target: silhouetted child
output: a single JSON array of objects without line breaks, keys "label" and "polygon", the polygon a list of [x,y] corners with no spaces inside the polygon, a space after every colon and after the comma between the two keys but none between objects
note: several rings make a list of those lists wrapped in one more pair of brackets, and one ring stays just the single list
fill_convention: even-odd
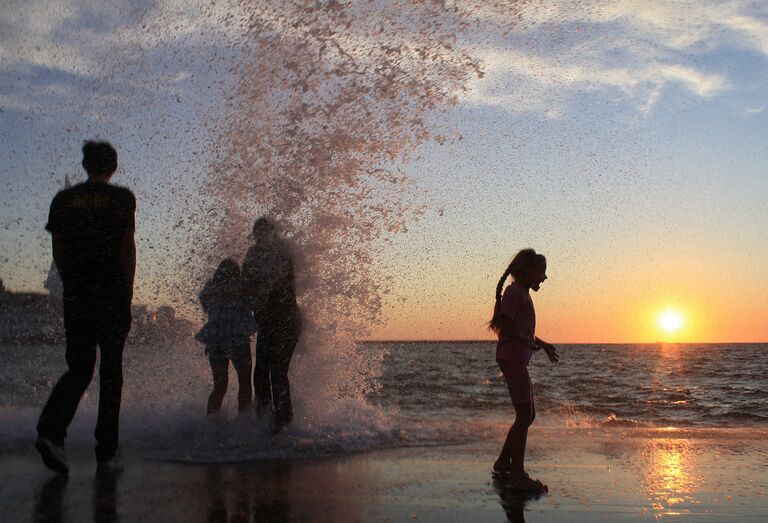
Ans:
[{"label": "silhouetted child", "polygon": [[[560,359],[555,347],[535,336],[535,311],[529,290],[538,291],[542,282],[546,280],[546,258],[532,249],[523,249],[516,255],[498,282],[493,317],[488,327],[498,334],[496,360],[504,376],[516,414],[514,423],[510,428],[500,454],[493,467],[493,476],[508,481],[511,488],[535,492],[546,491],[547,487],[542,483],[529,477],[525,470],[524,459],[528,429],[535,417],[533,391],[528,369],[528,364],[534,351],[543,349],[553,363]],[[504,283],[510,275],[515,281],[502,292]]]},{"label": "silhouetted child", "polygon": [[212,279],[205,284],[199,295],[200,302],[209,320],[195,337],[205,345],[205,351],[210,363],[213,379],[213,390],[208,399],[207,414],[213,414],[220,410],[228,385],[228,368],[231,360],[238,377],[238,407],[241,412],[250,406],[252,401],[251,378],[252,363],[251,358],[250,336],[255,333],[257,327],[248,303],[243,296],[240,269],[239,265],[233,259],[225,259],[218,267]]}]

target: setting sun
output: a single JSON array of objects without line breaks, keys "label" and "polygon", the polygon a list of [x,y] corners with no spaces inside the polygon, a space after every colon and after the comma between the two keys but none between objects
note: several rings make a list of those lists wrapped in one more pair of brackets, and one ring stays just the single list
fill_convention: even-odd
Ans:
[{"label": "setting sun", "polygon": [[673,334],[681,328],[684,322],[683,315],[674,310],[667,310],[660,315],[659,320],[659,327],[669,334]]}]

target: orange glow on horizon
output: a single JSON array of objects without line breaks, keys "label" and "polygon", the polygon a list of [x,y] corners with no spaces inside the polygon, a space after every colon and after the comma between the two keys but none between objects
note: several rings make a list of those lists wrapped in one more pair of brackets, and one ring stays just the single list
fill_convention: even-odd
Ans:
[{"label": "orange glow on horizon", "polygon": [[[760,307],[749,307],[712,296],[704,290],[686,292],[689,298],[670,297],[659,291],[655,300],[651,295],[660,289],[651,289],[598,296],[575,296],[552,286],[552,291],[533,294],[537,318],[537,335],[552,343],[685,343],[764,342],[768,337],[768,328],[760,316]],[[384,323],[376,327],[368,339],[377,340],[493,340],[496,336],[486,328],[492,305],[486,297],[463,292],[450,296],[428,297],[412,301],[391,301],[385,304],[383,315]]]},{"label": "orange glow on horizon", "polygon": [[[539,292],[531,292],[536,312],[536,335],[552,343],[726,343],[767,342],[768,324],[764,320],[764,312],[768,306],[767,287],[735,279],[725,286],[712,277],[719,265],[709,258],[702,258],[695,264],[687,259],[672,259],[668,261],[669,272],[663,274],[647,259],[625,264],[607,264],[599,280],[586,281],[583,277],[590,265],[586,262],[559,266],[553,263],[549,277]],[[441,266],[451,260],[444,260],[436,267],[428,264],[403,266],[398,273],[411,275],[406,284],[398,285],[383,301],[382,324],[375,326],[367,339],[387,340],[493,340],[496,336],[486,328],[493,310],[493,295],[499,274],[486,268],[487,260],[478,260],[462,265],[454,258],[450,268]],[[448,286],[444,280],[448,273],[457,275]]]}]

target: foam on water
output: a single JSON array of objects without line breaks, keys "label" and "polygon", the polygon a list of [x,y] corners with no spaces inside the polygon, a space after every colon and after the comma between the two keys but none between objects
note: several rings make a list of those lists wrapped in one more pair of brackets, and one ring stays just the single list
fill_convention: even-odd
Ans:
[{"label": "foam on water", "polygon": [[[300,394],[296,401],[296,419],[287,431],[273,437],[269,420],[250,413],[237,417],[234,385],[228,394],[222,416],[205,418],[205,400],[210,390],[209,370],[201,347],[192,345],[129,347],[126,353],[126,374],[121,429],[122,443],[152,459],[211,462],[276,459],[355,453],[381,448],[456,444],[502,437],[515,415],[493,359],[493,343],[375,343],[359,345],[363,360],[381,361],[381,372],[365,398],[350,395],[331,398],[332,406],[317,409]],[[642,433],[670,428],[692,431],[740,428],[764,430],[766,423],[766,393],[762,377],[767,352],[764,345],[691,345],[675,349],[687,373],[665,363],[668,356],[656,346],[561,346],[562,365],[552,366],[535,359],[532,368],[537,410],[536,430],[583,430],[607,433],[619,430]],[[30,447],[40,406],[64,366],[60,347],[0,347],[0,444],[0,448]],[[92,445],[98,396],[97,378],[84,398],[67,440],[74,445]],[[659,390],[646,387],[649,368],[665,369],[655,375]],[[726,357],[732,364],[725,370],[720,364]]]}]

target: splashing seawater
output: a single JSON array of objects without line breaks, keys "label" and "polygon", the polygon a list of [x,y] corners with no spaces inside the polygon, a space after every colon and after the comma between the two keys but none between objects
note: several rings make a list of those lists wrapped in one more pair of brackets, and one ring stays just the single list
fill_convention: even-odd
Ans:
[{"label": "splashing seawater", "polygon": [[381,359],[357,350],[354,341],[365,337],[378,320],[382,295],[387,292],[387,279],[377,263],[377,251],[391,234],[405,231],[407,222],[418,218],[424,208],[417,188],[398,168],[418,146],[428,140],[445,141],[443,130],[429,126],[429,116],[454,104],[470,78],[481,74],[478,62],[458,45],[462,33],[472,24],[478,5],[396,2],[244,3],[224,19],[238,28],[243,59],[233,66],[237,76],[235,91],[226,100],[227,114],[213,148],[210,180],[202,195],[210,218],[200,251],[206,253],[208,266],[225,257],[244,252],[251,223],[259,215],[271,216],[292,245],[295,258],[298,298],[304,319],[304,333],[292,360],[291,379],[296,406],[295,431],[308,430],[327,438],[343,440],[361,435],[373,446],[398,435],[391,422],[366,400],[371,387],[378,387]]},{"label": "splashing seawater", "polygon": [[[468,12],[432,3],[389,2],[380,4],[294,3],[271,9],[269,3],[241,5],[242,10],[230,18],[241,28],[245,57],[238,67],[237,89],[227,100],[228,110],[222,133],[214,144],[211,180],[203,195],[215,217],[206,234],[216,240],[206,252],[212,260],[244,251],[251,222],[258,215],[272,216],[291,243],[295,253],[298,296],[305,321],[304,333],[292,363],[292,387],[303,426],[316,425],[323,432],[381,430],[380,414],[365,401],[365,393],[376,381],[381,361],[356,351],[354,341],[366,336],[377,319],[386,279],[374,270],[377,249],[388,235],[405,229],[406,221],[417,218],[422,211],[415,186],[396,168],[421,142],[442,137],[425,123],[430,112],[450,106],[470,76],[479,73],[478,64],[466,53],[455,48],[457,37],[467,22]],[[345,428],[331,426],[342,419]]]}]

